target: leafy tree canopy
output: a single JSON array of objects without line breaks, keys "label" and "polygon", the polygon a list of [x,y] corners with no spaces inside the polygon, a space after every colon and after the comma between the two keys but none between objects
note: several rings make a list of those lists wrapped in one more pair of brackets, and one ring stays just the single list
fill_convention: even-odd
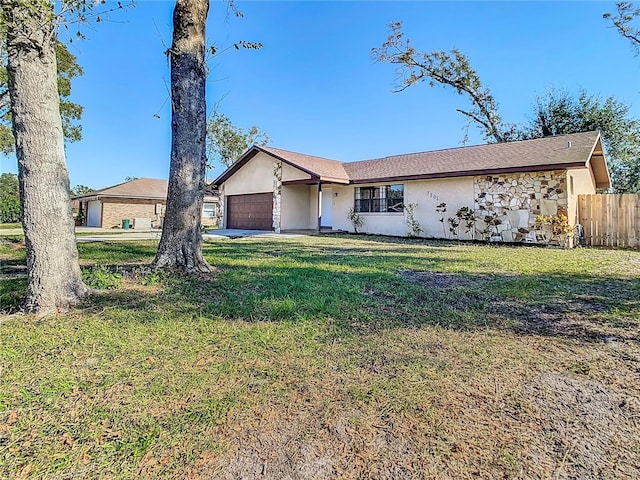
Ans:
[{"label": "leafy tree canopy", "polygon": [[[67,47],[59,41],[56,46],[56,52],[58,75],[58,88],[60,99],[60,110],[65,141],[74,142],[82,139],[82,126],[77,122],[82,118],[83,106],[70,101],[72,79],[82,75],[83,71],[77,62],[77,57],[70,53]],[[0,36],[1,43],[0,48],[0,151],[5,154],[12,153],[16,147],[12,133],[11,122],[10,101],[8,87],[8,81],[6,65],[7,59],[4,44],[4,36]]]},{"label": "leafy tree canopy", "polygon": [[640,192],[640,120],[630,117],[629,112],[630,106],[611,97],[603,98],[582,90],[575,96],[566,91],[551,88],[547,94],[537,97],[529,123],[519,131],[522,138],[538,138],[551,135],[557,135],[598,130],[602,133],[604,147],[609,162],[614,190],[619,193]]},{"label": "leafy tree canopy", "polygon": [[20,211],[19,183],[17,175],[9,173],[4,173],[0,175],[0,223],[15,223],[19,221]]},{"label": "leafy tree canopy", "polygon": [[75,196],[89,193],[94,191],[96,190],[92,188],[85,185],[79,184],[81,185],[77,185],[71,189],[71,194]]},{"label": "leafy tree canopy", "polygon": [[239,127],[235,126],[225,114],[215,112],[212,117],[207,120],[207,158],[210,165],[214,161],[218,161],[226,167],[230,166],[247,150],[254,145],[267,145],[270,141],[270,137],[256,126],[252,126],[246,131]]}]

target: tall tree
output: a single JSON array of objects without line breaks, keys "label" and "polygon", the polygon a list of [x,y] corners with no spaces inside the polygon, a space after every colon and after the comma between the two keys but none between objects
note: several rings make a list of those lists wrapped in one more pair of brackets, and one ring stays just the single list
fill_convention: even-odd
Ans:
[{"label": "tall tree", "polygon": [[515,126],[504,124],[498,112],[498,105],[489,88],[483,85],[476,71],[472,68],[466,55],[455,49],[449,51],[419,52],[411,44],[402,31],[402,22],[390,23],[391,33],[381,47],[372,49],[373,58],[379,62],[386,62],[397,65],[397,83],[396,92],[402,91],[419,82],[428,82],[430,87],[440,86],[453,88],[458,95],[466,96],[472,105],[470,109],[456,109],[468,118],[470,123],[474,123],[479,126],[486,140],[497,142],[502,142],[515,139]]},{"label": "tall tree", "polygon": [[8,85],[20,183],[21,213],[26,245],[28,282],[25,304],[26,311],[43,315],[65,310],[79,301],[88,291],[81,278],[69,192],[69,179],[66,167],[58,85],[56,54],[56,17],[52,2],[45,0],[1,0],[2,20],[7,29],[6,38]]},{"label": "tall tree", "polygon": [[615,15],[609,12],[603,14],[603,18],[611,21],[613,27],[617,30],[620,35],[629,40],[636,54],[640,53],[640,29],[634,24],[634,20],[638,17],[640,17],[640,9],[635,7],[632,2],[617,2]]},{"label": "tall tree", "polygon": [[253,145],[267,145],[270,141],[270,137],[256,126],[250,127],[247,131],[234,125],[226,115],[216,111],[207,121],[207,157],[210,164],[214,161],[218,161],[226,167],[230,166],[247,150]]},{"label": "tall tree", "polygon": [[173,16],[173,43],[168,52],[171,72],[172,134],[171,159],[167,203],[162,235],[156,256],[152,264],[154,268],[174,268],[185,273],[210,272],[211,268],[202,256],[201,215],[205,183],[206,161],[206,109],[205,90],[207,70],[205,60],[205,28],[209,5],[209,0],[176,0]]}]

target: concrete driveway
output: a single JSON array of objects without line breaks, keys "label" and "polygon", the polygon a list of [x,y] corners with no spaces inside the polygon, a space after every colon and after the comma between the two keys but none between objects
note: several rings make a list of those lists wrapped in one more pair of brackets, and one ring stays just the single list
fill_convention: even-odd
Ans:
[{"label": "concrete driveway", "polygon": [[143,240],[159,240],[161,236],[161,230],[137,231],[123,230],[125,231],[118,231],[118,233],[114,233],[76,236],[76,241],[79,243],[106,241],[120,241]]},{"label": "concrete driveway", "polygon": [[207,240],[208,239],[213,240],[223,238],[228,238],[232,239],[249,237],[254,236],[266,237],[299,236],[299,234],[276,234],[275,232],[262,230],[227,229],[221,229],[219,230],[207,230],[203,235],[203,239]]}]

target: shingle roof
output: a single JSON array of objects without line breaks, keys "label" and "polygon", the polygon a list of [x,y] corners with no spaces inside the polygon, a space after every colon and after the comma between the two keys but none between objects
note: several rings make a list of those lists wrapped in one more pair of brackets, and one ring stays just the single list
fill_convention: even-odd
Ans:
[{"label": "shingle roof", "polygon": [[134,180],[115,185],[74,197],[75,198],[82,198],[99,196],[106,197],[141,198],[160,199],[166,199],[168,187],[168,180],[145,178],[140,178]]},{"label": "shingle roof", "polygon": [[592,163],[598,188],[608,188],[609,176],[604,159],[599,132],[594,131],[513,142],[464,147],[392,156],[375,159],[344,163],[328,159],[270,147],[253,147],[215,181],[216,185],[223,183],[245,163],[262,151],[282,160],[311,174],[312,181],[337,181],[341,183],[366,183],[382,181],[474,175],[495,172],[540,171],[545,170],[584,167]]},{"label": "shingle roof", "polygon": [[[110,197],[125,198],[148,199],[166,200],[168,189],[168,181],[162,179],[141,178],[108,187],[81,195],[72,198],[79,199],[91,197]],[[211,195],[206,193],[208,199]]]},{"label": "shingle roof", "polygon": [[345,170],[344,163],[334,160],[284,150],[271,147],[263,146],[260,149],[292,164],[301,167],[306,170],[315,174],[323,179],[343,180],[345,183],[349,181],[349,177]]},{"label": "shingle roof", "polygon": [[372,179],[409,177],[418,176],[444,176],[448,174],[472,173],[477,171],[532,169],[536,167],[548,168],[550,166],[561,168],[578,164],[585,165],[590,158],[599,136],[599,132],[585,132],[530,140],[456,148],[400,155],[343,164],[351,180],[361,182]]}]

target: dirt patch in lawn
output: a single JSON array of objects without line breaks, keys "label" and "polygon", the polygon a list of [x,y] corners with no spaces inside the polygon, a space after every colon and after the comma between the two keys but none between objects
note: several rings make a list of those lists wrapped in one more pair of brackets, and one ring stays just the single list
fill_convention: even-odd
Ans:
[{"label": "dirt patch in lawn", "polygon": [[[639,305],[640,285],[637,279],[579,279],[569,284],[562,278],[529,277],[512,274],[486,275],[473,275],[404,270],[397,273],[404,279],[425,289],[431,299],[445,303],[451,310],[466,311],[474,308],[477,312],[476,318],[485,320],[485,325],[511,329],[517,333],[574,338],[587,341],[611,343],[628,342],[640,343],[640,321],[632,313]],[[538,282],[543,284],[537,292]],[[502,295],[498,294],[502,290],[506,292]]]},{"label": "dirt patch in lawn", "polygon": [[546,442],[538,444],[536,449],[532,449],[530,456],[533,462],[545,464],[551,459],[555,460],[555,478],[614,478],[639,478],[640,452],[638,422],[640,415],[640,406],[638,399],[611,390],[601,383],[585,379],[572,378],[547,371],[523,385],[523,393],[532,399],[534,407],[532,414],[534,420],[542,429],[542,437]]},{"label": "dirt patch in lawn", "polygon": [[403,270],[398,272],[405,280],[422,286],[434,289],[446,289],[464,287],[481,287],[486,281],[486,279],[465,275],[446,273],[431,272],[425,271]]},{"label": "dirt patch in lawn", "polygon": [[418,410],[395,411],[384,404],[367,405],[337,400],[341,392],[336,382],[333,397],[316,395],[307,399],[307,409],[292,411],[285,405],[272,405],[254,410],[252,415],[234,419],[216,432],[228,446],[227,453],[199,463],[191,478],[252,479],[356,479],[371,478],[387,480],[476,478],[640,478],[639,416],[638,399],[613,390],[595,380],[571,378],[555,372],[542,372],[527,379],[516,375],[492,383],[488,377],[474,379],[468,384],[450,385]]}]

